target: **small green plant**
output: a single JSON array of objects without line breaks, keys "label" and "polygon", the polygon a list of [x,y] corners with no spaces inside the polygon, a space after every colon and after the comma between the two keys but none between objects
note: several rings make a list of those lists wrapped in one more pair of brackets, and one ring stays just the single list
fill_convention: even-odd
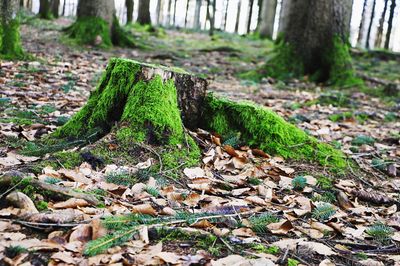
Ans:
[{"label": "small green plant", "polygon": [[320,221],[324,221],[327,220],[336,213],[336,210],[334,206],[329,203],[323,202],[324,203],[320,203],[312,212],[312,217]]},{"label": "small green plant", "polygon": [[366,144],[366,145],[370,145],[374,144],[376,140],[374,138],[364,135],[358,135],[352,140],[351,144],[355,146],[360,146]]},{"label": "small green plant", "polygon": [[154,187],[148,187],[150,186],[146,187],[146,192],[154,197],[158,197],[160,194],[158,189]]},{"label": "small green plant", "polygon": [[325,190],[329,190],[333,188],[333,182],[331,178],[325,176],[321,176],[317,178],[317,186]]},{"label": "small green plant", "polygon": [[394,232],[393,228],[390,227],[380,222],[378,222],[366,229],[368,230],[364,231],[376,241],[383,244],[387,243],[391,238]]},{"label": "small green plant", "polygon": [[359,259],[362,260],[364,260],[368,259],[368,256],[363,252],[358,252],[358,254],[357,252],[355,256]]},{"label": "small green plant", "polygon": [[44,201],[38,201],[36,204],[37,209],[40,211],[47,210],[48,208],[48,203]]},{"label": "small green plant", "polygon": [[131,186],[137,183],[137,178],[134,176],[125,171],[121,171],[119,172],[113,172],[106,175],[106,181],[110,183],[113,183],[119,185],[127,186]]},{"label": "small green plant", "polygon": [[45,177],[44,182],[50,184],[56,184],[60,182],[61,182],[61,180],[57,178],[51,177],[47,177],[49,176]]},{"label": "small green plant", "polygon": [[307,183],[307,179],[302,176],[296,176],[292,181],[292,183],[293,189],[301,191],[302,190],[306,187]]},{"label": "small green plant", "polygon": [[295,266],[299,265],[300,262],[294,259],[288,258],[288,264],[286,265],[291,266]]},{"label": "small green plant", "polygon": [[248,179],[248,183],[255,186],[258,185],[259,185],[263,182],[261,180],[255,177],[251,177]]},{"label": "small green plant", "polygon": [[264,245],[260,244],[252,244],[251,247],[254,250],[259,253],[265,253],[275,255],[279,253],[280,251],[279,247],[275,246],[273,246],[265,247]]},{"label": "small green plant", "polygon": [[269,213],[263,213],[261,214],[256,216],[252,216],[249,220],[251,227],[252,230],[257,233],[261,234],[265,234],[267,231],[267,225],[273,223],[278,222],[279,220],[277,217]]},{"label": "small green plant", "polygon": [[228,145],[234,148],[239,148],[240,144],[240,133],[232,133],[228,134],[222,145]]},{"label": "small green plant", "polygon": [[4,252],[5,256],[12,259],[19,255],[20,254],[28,252],[29,251],[25,248],[17,245],[18,246],[12,246],[6,247]]},{"label": "small green plant", "polygon": [[332,203],[336,201],[336,197],[334,193],[327,191],[329,192],[325,192],[321,195],[314,196],[312,199],[313,202],[323,202]]}]

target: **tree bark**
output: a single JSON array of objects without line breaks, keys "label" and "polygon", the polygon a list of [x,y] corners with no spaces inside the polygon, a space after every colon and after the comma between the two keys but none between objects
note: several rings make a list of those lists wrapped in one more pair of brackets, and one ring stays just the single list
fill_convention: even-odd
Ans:
[{"label": "tree bark", "polygon": [[174,0],[169,0],[168,6],[167,21],[167,25],[170,26],[171,24],[171,19],[173,14],[172,12],[173,4],[172,4]]},{"label": "tree bark", "polygon": [[138,16],[137,21],[139,24],[144,25],[151,25],[150,8],[150,0],[139,0]]},{"label": "tree bark", "polygon": [[176,26],[176,8],[177,0],[174,0],[174,6],[173,21],[173,26]]},{"label": "tree bark", "polygon": [[279,22],[278,33],[279,37],[280,36],[285,33],[288,26],[289,17],[289,13],[291,9],[291,5],[293,0],[282,0],[281,7]]},{"label": "tree bark", "polygon": [[[348,48],[348,34],[350,12],[348,7],[352,0],[292,0],[288,12],[288,19],[284,34],[285,48],[280,47],[278,59],[287,67],[286,71],[298,73],[296,75],[312,75],[316,81],[328,81],[335,84],[355,80]],[[284,71],[280,74],[289,74]],[[269,71],[277,71],[272,69]]]},{"label": "tree bark", "polygon": [[262,17],[261,19],[262,13],[263,0],[257,0],[258,9],[257,22],[256,31],[259,31],[261,21]]},{"label": "tree bark", "polygon": [[66,33],[72,38],[76,39],[77,42],[81,44],[87,44],[105,47],[108,47],[112,45],[129,46],[130,47],[134,46],[132,41],[120,27],[118,20],[115,15],[115,8],[114,1],[104,0],[79,0],[77,10],[77,18],[76,22],[66,29]]},{"label": "tree bark", "polygon": [[388,3],[389,0],[385,0],[384,7],[383,11],[382,12],[381,17],[379,21],[379,25],[378,27],[377,34],[375,42],[375,47],[381,47],[382,43],[383,31],[384,24],[387,11]]},{"label": "tree bark", "polygon": [[187,27],[188,19],[189,8],[190,0],[186,0],[186,5],[185,16],[185,20],[184,27]]},{"label": "tree bark", "polygon": [[370,49],[370,40],[372,27],[374,18],[375,18],[375,14],[376,0],[374,0],[373,3],[370,19],[370,21],[367,32],[366,43],[366,49]]},{"label": "tree bark", "polygon": [[239,31],[240,14],[241,4],[241,0],[238,0],[237,11],[237,13],[235,25],[235,33],[238,33]]},{"label": "tree bark", "polygon": [[259,33],[261,38],[268,38],[272,39],[273,35],[275,16],[276,12],[277,0],[264,0],[263,3],[261,16],[262,16],[259,29]]},{"label": "tree bark", "polygon": [[249,0],[249,10],[247,22],[247,33],[250,33],[251,27],[251,23],[252,19],[253,11],[254,0]]},{"label": "tree bark", "polygon": [[52,18],[50,4],[50,0],[40,0],[39,15],[40,18],[43,19],[50,19]]},{"label": "tree bark", "polygon": [[361,19],[359,27],[359,31],[358,36],[357,43],[362,46],[362,43],[364,35],[364,26],[366,18],[367,6],[368,0],[364,0],[362,12]]},{"label": "tree bark", "polygon": [[386,35],[386,38],[384,47],[385,49],[389,49],[389,47],[391,35],[393,24],[394,13],[396,5],[396,0],[391,0],[390,15],[389,13],[388,27]]},{"label": "tree bark", "polygon": [[0,1],[0,36],[0,58],[12,59],[17,58],[15,59],[22,58],[24,55],[20,39],[19,24],[17,14],[19,10],[19,0],[8,0],[6,1]]},{"label": "tree bark", "polygon": [[162,23],[162,9],[163,11],[162,7],[163,3],[162,0],[157,0],[157,5],[156,9],[157,19],[156,23],[157,25],[161,25]]},{"label": "tree bark", "polygon": [[226,31],[227,25],[228,16],[229,0],[226,0],[226,3],[223,16],[223,22],[221,26],[221,30],[222,29]]},{"label": "tree bark", "polygon": [[193,28],[197,30],[201,29],[200,28],[200,13],[202,4],[202,0],[196,0],[195,10],[194,19],[194,23]]},{"label": "tree bark", "polygon": [[127,11],[127,24],[129,24],[133,22],[133,17],[134,1],[132,0],[126,0],[125,3],[125,4]]},{"label": "tree bark", "polygon": [[[215,20],[216,4],[216,0],[207,0],[208,4],[208,16],[210,24],[210,26],[209,35],[212,36],[214,35],[215,25]],[[210,6],[209,2],[212,1],[212,5],[211,6],[213,11],[211,17]]]},{"label": "tree bark", "polygon": [[51,11],[52,15],[54,18],[58,18],[59,16],[59,10],[60,0],[52,0],[51,3]]}]

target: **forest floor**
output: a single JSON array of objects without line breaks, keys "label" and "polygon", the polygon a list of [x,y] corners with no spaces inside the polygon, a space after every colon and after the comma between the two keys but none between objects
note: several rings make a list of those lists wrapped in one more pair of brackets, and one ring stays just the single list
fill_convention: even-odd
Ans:
[{"label": "forest floor", "polygon": [[[169,30],[146,31],[143,27],[132,26],[130,30],[140,48],[135,49],[119,48],[105,50],[76,46],[63,36],[61,29],[71,23],[71,19],[61,18],[52,22],[30,19],[21,27],[24,49],[35,58],[31,61],[0,61],[0,170],[2,174],[0,200],[0,265],[11,265],[180,265],[352,265],[400,265],[400,104],[399,97],[400,75],[400,56],[387,53],[367,54],[354,50],[354,64],[359,75],[365,79],[366,86],[361,89],[327,87],[307,81],[307,77],[286,83],[267,77],[260,81],[243,79],[243,74],[260,66],[271,54],[273,42],[219,33],[213,40],[205,33]],[[188,168],[184,165],[154,174],[150,171],[159,158],[118,158],[118,145],[108,142],[109,160],[80,152],[80,146],[54,155],[20,155],[18,151],[62,125],[82,107],[111,57],[121,57],[183,68],[208,79],[210,91],[234,100],[250,100],[273,110],[311,135],[340,149],[354,161],[343,175],[331,173],[328,169],[311,163],[288,160],[243,146],[228,151],[221,138],[200,130],[193,133],[201,143],[204,153],[198,167]],[[45,192],[34,185],[68,188],[66,193]],[[4,183],[5,176],[12,177],[7,187]],[[129,212],[141,215],[120,216]]]}]

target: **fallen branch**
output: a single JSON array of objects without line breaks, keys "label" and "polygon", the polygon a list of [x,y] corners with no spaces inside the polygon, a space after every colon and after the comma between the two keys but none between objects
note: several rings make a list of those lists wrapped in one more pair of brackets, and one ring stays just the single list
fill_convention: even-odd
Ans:
[{"label": "fallen branch", "polygon": [[[29,184],[42,190],[50,191],[56,194],[60,194],[69,197],[86,200],[89,203],[93,205],[97,205],[101,202],[93,195],[75,191],[70,188],[64,187],[58,185],[46,183],[34,178],[29,179]],[[0,186],[10,186],[21,181],[21,180],[25,178],[24,174],[18,171],[10,171],[3,174],[0,178]]]}]

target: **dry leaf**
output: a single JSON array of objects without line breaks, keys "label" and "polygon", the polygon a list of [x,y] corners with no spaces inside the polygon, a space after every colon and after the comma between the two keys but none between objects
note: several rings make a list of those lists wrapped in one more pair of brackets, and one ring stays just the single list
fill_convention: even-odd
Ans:
[{"label": "dry leaf", "polygon": [[137,213],[144,214],[153,215],[153,216],[157,214],[156,210],[149,204],[143,204],[139,205],[136,205],[132,207],[131,212],[133,213]]},{"label": "dry leaf", "polygon": [[71,198],[66,201],[57,203],[56,202],[53,206],[54,209],[62,209],[73,208],[89,206],[89,203],[85,200],[83,199]]}]

